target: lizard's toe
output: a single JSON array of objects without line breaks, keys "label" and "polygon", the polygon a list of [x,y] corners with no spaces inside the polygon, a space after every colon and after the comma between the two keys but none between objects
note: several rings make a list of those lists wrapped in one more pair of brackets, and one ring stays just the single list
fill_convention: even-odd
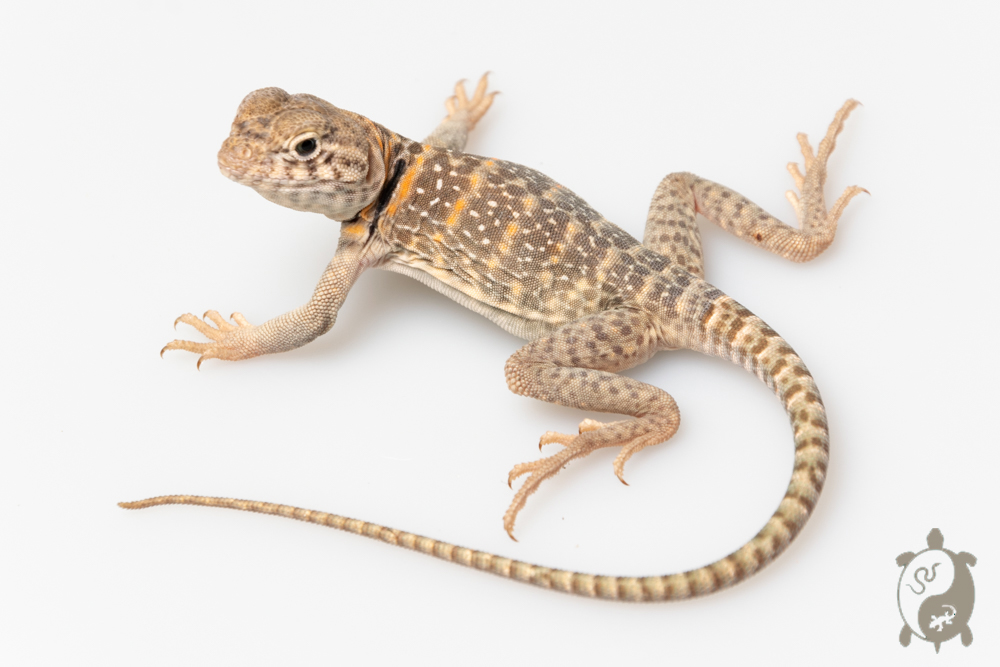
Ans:
[{"label": "lizard's toe", "polygon": [[[174,323],[175,329],[179,322],[185,323],[194,328],[207,337],[213,340],[220,340],[223,333],[219,329],[214,327],[203,319],[189,313],[185,313],[177,318]],[[204,317],[208,317],[210,313],[214,313],[214,311],[208,311]]]},{"label": "lizard's toe", "polygon": [[518,477],[530,473],[528,478],[515,494],[508,509],[505,513],[503,519],[504,529],[513,540],[513,529],[518,514],[525,504],[528,497],[535,492],[543,481],[559,472],[566,463],[583,454],[574,448],[567,448],[552,456],[534,462],[518,464],[511,471],[508,478],[509,484]]},{"label": "lizard's toe", "polygon": [[519,512],[524,507],[528,497],[538,489],[542,482],[556,474],[572,460],[584,457],[598,449],[619,446],[621,450],[614,462],[614,472],[621,482],[627,485],[623,477],[623,467],[632,455],[640,450],[668,439],[674,435],[679,425],[679,414],[670,398],[670,406],[663,415],[647,417],[641,420],[626,420],[608,423],[587,419],[579,424],[579,435],[569,435],[556,432],[547,432],[540,440],[540,446],[551,443],[563,445],[564,449],[551,456],[534,461],[515,465],[508,474],[508,485],[512,487],[513,481],[525,475],[529,476],[516,492],[503,518],[505,529],[513,539],[513,526]]},{"label": "lizard's toe", "polygon": [[466,95],[464,78],[455,84],[455,95],[447,99],[445,103],[450,118],[464,118],[470,131],[485,114],[493,103],[493,99],[498,94],[497,90],[487,94],[489,72],[480,78],[471,100]]},{"label": "lizard's toe", "polygon": [[[577,435],[567,434],[551,431],[544,433],[540,439],[539,444],[539,451],[544,445],[551,444],[559,444],[563,446],[569,446],[572,441],[577,438]],[[604,423],[589,418],[584,420],[579,424],[578,429],[579,434],[597,430],[606,425]]]},{"label": "lizard's toe", "polygon": [[176,339],[163,347],[160,352],[161,358],[166,351],[181,350],[199,354],[197,365],[198,369],[203,362],[210,359],[237,360],[257,356],[248,350],[247,334],[255,328],[241,313],[234,313],[231,318],[236,324],[230,323],[215,310],[208,310],[201,319],[189,313],[179,316],[174,323],[182,322],[193,327],[213,342],[196,342]]},{"label": "lizard's toe", "polygon": [[533,473],[541,467],[542,467],[546,459],[541,459],[537,461],[522,463],[515,465],[508,474],[508,486],[512,488],[512,483],[518,478],[526,474]]},{"label": "lizard's toe", "polygon": [[[653,432],[648,434],[635,438],[623,446],[613,462],[613,466],[614,472],[623,485],[629,486],[625,480],[623,474],[624,465],[635,453],[645,448],[660,443],[663,439],[663,432]],[[676,429],[667,432],[670,434],[666,437],[671,437]]]},{"label": "lizard's toe", "polygon": [[203,314],[202,319],[205,320],[211,320],[216,326],[220,332],[227,332],[236,329],[236,327],[228,322],[221,315],[217,310],[208,310]]},{"label": "lizard's toe", "polygon": [[577,435],[560,433],[560,432],[549,431],[542,435],[539,441],[539,450],[541,450],[543,446],[550,444],[558,444],[564,446],[568,446],[576,437]]},{"label": "lizard's toe", "polygon": [[202,354],[213,345],[210,343],[200,343],[182,340],[174,340],[163,347],[160,352],[161,358],[166,351],[181,350]]}]

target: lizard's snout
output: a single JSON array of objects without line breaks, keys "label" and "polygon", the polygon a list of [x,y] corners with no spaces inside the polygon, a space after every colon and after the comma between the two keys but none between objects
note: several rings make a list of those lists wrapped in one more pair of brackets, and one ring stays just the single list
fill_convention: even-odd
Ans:
[{"label": "lizard's snout", "polygon": [[217,158],[219,167],[221,172],[228,177],[233,178],[245,172],[247,164],[254,155],[253,149],[248,143],[230,138],[223,143]]}]

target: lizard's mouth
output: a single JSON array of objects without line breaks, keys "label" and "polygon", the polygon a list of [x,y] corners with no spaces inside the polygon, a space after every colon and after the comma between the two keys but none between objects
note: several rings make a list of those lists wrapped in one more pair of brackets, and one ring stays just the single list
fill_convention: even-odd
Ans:
[{"label": "lizard's mouth", "polygon": [[314,179],[305,180],[269,177],[258,173],[249,173],[226,165],[220,160],[219,168],[222,174],[233,181],[251,188],[264,198],[279,205],[295,210],[323,214],[338,220],[352,215],[364,205],[363,197],[359,197],[352,185]]},{"label": "lizard's mouth", "polygon": [[[218,166],[221,173],[229,179],[241,184],[256,188],[290,188],[298,190],[304,188],[315,187],[321,183],[315,178],[297,178],[291,177],[276,178],[268,174],[270,165],[266,164],[262,165],[248,162],[252,156],[251,148],[244,146],[231,147],[225,144],[218,154]],[[278,169],[286,175],[289,170],[284,168]]]},{"label": "lizard's mouth", "polygon": [[293,190],[297,191],[314,189],[320,186],[321,182],[316,179],[301,180],[297,179],[277,179],[258,174],[249,174],[243,171],[223,164],[220,159],[219,169],[223,175],[237,183],[251,187],[255,189],[262,188],[276,190]]}]

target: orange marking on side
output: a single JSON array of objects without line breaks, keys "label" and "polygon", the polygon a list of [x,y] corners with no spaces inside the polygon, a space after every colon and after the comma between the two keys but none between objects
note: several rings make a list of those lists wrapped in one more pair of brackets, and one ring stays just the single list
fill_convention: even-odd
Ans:
[{"label": "orange marking on side", "polygon": [[505,237],[509,238],[515,236],[517,229],[517,225],[511,223],[506,227],[505,232]]},{"label": "orange marking on side", "polygon": [[400,202],[407,196],[414,177],[423,161],[423,156],[417,156],[415,166],[405,173],[401,180],[398,193],[388,205],[387,209],[389,216],[394,215]]},{"label": "orange marking on side", "polygon": [[436,243],[440,243],[443,242],[443,236],[439,233],[435,233],[432,238]]},{"label": "orange marking on side", "polygon": [[478,182],[479,178],[478,174],[473,173],[470,177],[469,186],[470,191],[475,189]]},{"label": "orange marking on side", "polygon": [[371,215],[374,210],[377,206],[377,199],[360,211],[358,215],[362,218],[366,220],[371,220]]},{"label": "orange marking on side", "polygon": [[341,228],[341,235],[363,236],[367,231],[368,227],[368,223],[363,221],[349,224],[343,224]]},{"label": "orange marking on side", "polygon": [[455,203],[452,212],[446,220],[446,225],[452,226],[456,223],[459,213],[464,209],[465,205],[465,200],[461,198],[458,198]]}]

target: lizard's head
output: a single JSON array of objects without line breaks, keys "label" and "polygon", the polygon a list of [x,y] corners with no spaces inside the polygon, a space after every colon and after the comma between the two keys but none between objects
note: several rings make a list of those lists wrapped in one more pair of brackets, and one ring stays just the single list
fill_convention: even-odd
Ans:
[{"label": "lizard's head", "polygon": [[348,220],[377,197],[385,177],[385,166],[376,126],[364,118],[336,107],[314,96],[304,94],[290,95],[280,88],[265,88],[250,93],[241,103],[231,130],[218,155],[218,162],[221,172],[234,181],[251,187],[270,201],[298,210],[322,213],[336,220]]}]

